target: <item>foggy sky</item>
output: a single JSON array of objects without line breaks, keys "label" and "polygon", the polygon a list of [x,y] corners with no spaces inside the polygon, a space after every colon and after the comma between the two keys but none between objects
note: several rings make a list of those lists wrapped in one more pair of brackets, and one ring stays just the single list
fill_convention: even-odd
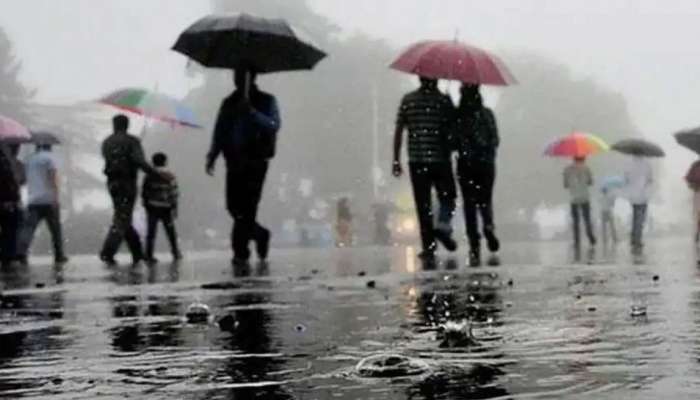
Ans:
[{"label": "foggy sky", "polygon": [[[431,2],[420,0],[310,0],[311,4],[343,29],[343,35],[358,32],[385,39],[400,48],[414,41],[427,38],[448,39],[455,37],[500,52],[534,51],[546,55],[570,68],[576,77],[594,79],[625,96],[634,122],[645,135],[656,140],[670,152],[665,161],[666,179],[675,181],[664,190],[682,190],[680,179],[693,155],[675,146],[670,134],[681,128],[700,125],[698,98],[700,94],[700,53],[692,46],[700,34],[700,2],[689,0],[658,1],[654,0],[589,0],[571,1],[547,0],[528,2],[513,0],[474,1],[450,0]],[[37,101],[66,103],[94,98],[119,86],[158,86],[160,90],[176,95],[185,93],[194,83],[184,75],[185,58],[169,50],[179,32],[199,17],[209,12],[209,2],[204,0],[131,0],[109,1],[79,0],[4,0],[0,23],[7,31],[24,66],[21,77],[37,90]]]}]

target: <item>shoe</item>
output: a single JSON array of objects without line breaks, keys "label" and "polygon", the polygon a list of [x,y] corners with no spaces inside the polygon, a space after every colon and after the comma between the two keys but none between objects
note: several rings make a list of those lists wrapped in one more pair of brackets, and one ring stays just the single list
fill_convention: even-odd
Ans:
[{"label": "shoe", "polygon": [[495,253],[499,251],[500,249],[500,242],[496,236],[491,232],[486,234],[485,235],[487,243],[487,246],[490,252]]},{"label": "shoe", "polygon": [[160,262],[159,261],[157,258],[153,257],[148,257],[143,260],[145,261],[147,265],[152,266],[156,265]]},{"label": "shoe", "polygon": [[139,255],[137,256],[132,256],[132,266],[137,266],[140,262],[145,261],[147,261],[143,256]]},{"label": "shoe", "polygon": [[258,255],[259,260],[263,261],[267,259],[268,255],[271,235],[269,231],[265,230],[261,237],[256,241],[256,251]]},{"label": "shoe", "polygon": [[55,257],[54,261],[56,265],[62,265],[68,263],[69,259],[69,258],[64,255],[60,255],[60,256]]},{"label": "shoe", "polygon": [[15,261],[21,265],[23,266],[27,266],[29,264],[28,261],[28,257],[25,255],[18,255],[15,257]]},{"label": "shoe", "polygon": [[115,260],[113,256],[109,256],[102,254],[99,257],[102,262],[109,266],[115,266],[117,265],[117,261]]},{"label": "shoe", "polygon": [[501,261],[497,254],[491,254],[491,255],[487,261],[487,265],[490,266],[497,266],[501,265]]},{"label": "shoe", "polygon": [[248,266],[248,260],[246,259],[235,257],[234,257],[231,262],[232,266],[237,267],[243,267]]},{"label": "shoe", "polygon": [[434,236],[448,251],[453,252],[457,250],[458,246],[456,241],[452,238],[451,233],[443,229],[434,229]]},{"label": "shoe", "polygon": [[177,251],[173,253],[173,260],[175,261],[179,261],[183,259],[184,258],[182,253],[179,251]]},{"label": "shoe", "polygon": [[417,255],[420,260],[425,261],[434,261],[435,257],[435,255],[434,251],[430,250],[424,250]]},{"label": "shoe", "polygon": [[482,264],[481,259],[479,254],[472,252],[470,252],[469,259],[469,266],[472,267],[480,267]]}]

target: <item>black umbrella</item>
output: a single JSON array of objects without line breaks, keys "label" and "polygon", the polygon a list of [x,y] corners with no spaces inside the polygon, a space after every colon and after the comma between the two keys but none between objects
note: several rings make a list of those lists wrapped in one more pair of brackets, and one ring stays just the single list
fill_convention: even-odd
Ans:
[{"label": "black umbrella", "polygon": [[661,147],[648,141],[641,139],[627,139],[616,142],[612,147],[612,149],[624,154],[645,157],[664,157],[665,153]]},{"label": "black umbrella", "polygon": [[55,135],[49,132],[43,131],[31,131],[31,142],[37,145],[57,145],[61,143],[60,139]]},{"label": "black umbrella", "polygon": [[700,128],[696,128],[691,130],[679,132],[674,135],[676,140],[680,145],[685,147],[690,150],[700,154]]},{"label": "black umbrella", "polygon": [[285,20],[260,18],[245,14],[224,14],[220,15],[211,15],[198,20],[180,35],[172,49],[197,61],[204,66],[211,67],[237,69],[241,68],[252,69],[259,73],[269,73],[274,72],[312,69],[326,54],[315,46],[307,39],[302,38],[299,31],[291,26]]}]

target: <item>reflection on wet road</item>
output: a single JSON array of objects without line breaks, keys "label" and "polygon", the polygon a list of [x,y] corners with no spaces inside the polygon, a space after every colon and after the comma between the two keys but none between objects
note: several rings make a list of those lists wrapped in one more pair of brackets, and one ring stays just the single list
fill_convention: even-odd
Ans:
[{"label": "reflection on wet road", "polygon": [[[564,244],[518,244],[503,254],[506,264],[500,267],[466,268],[461,258],[443,258],[435,265],[423,265],[413,259],[413,250],[402,248],[279,251],[269,264],[232,269],[225,254],[196,255],[180,265],[161,264],[155,267],[106,267],[82,257],[58,270],[45,264],[0,273],[0,397],[73,399],[128,398],[171,399],[449,399],[530,398],[657,399],[668,394],[689,399],[700,389],[700,279],[688,242],[668,241],[657,244],[644,263],[635,263],[621,248],[618,254],[596,254],[587,262],[571,264]],[[213,314],[208,323],[191,324],[182,316],[193,301],[208,304]],[[229,315],[224,330],[216,322]]]}]

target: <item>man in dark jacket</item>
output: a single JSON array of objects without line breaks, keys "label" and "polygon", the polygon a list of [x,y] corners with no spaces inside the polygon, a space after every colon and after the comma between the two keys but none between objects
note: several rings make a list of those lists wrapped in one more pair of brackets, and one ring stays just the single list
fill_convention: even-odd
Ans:
[{"label": "man in dark jacket", "polygon": [[15,165],[13,161],[14,157],[7,145],[0,143],[0,253],[0,262],[2,266],[6,266],[12,263],[15,259],[17,244],[17,237],[20,221],[20,184]]},{"label": "man in dark jacket", "polygon": [[[399,177],[403,174],[400,158],[404,130],[408,130],[408,146],[409,172],[412,184],[423,250],[419,256],[425,260],[432,260],[436,249],[436,238],[449,250],[454,252],[457,248],[457,244],[451,236],[452,232],[451,220],[455,209],[456,190],[452,167],[451,156],[450,130],[454,113],[454,107],[449,97],[438,90],[437,80],[421,77],[421,87],[403,97],[398,113],[394,138],[394,160],[392,166],[394,176]],[[440,205],[437,228],[434,228],[433,218],[432,193],[433,187],[437,193]]]},{"label": "man in dark jacket", "polygon": [[143,251],[138,233],[132,226],[132,219],[137,193],[138,171],[142,170],[149,174],[159,174],[168,179],[172,178],[167,174],[161,174],[145,160],[143,149],[139,139],[127,133],[129,122],[128,117],[120,114],[113,118],[114,133],[104,140],[101,151],[105,161],[104,173],[107,178],[107,186],[113,202],[114,212],[113,221],[100,253],[100,258],[106,263],[112,265],[116,263],[114,257],[123,240],[125,239],[131,253],[134,265],[144,259]]},{"label": "man in dark jacket", "polygon": [[257,222],[257,212],[268,167],[269,161],[275,154],[276,137],[280,127],[279,111],[275,97],[258,89],[255,83],[255,72],[240,70],[235,70],[234,79],[236,90],[222,102],[213,134],[210,150],[207,156],[206,170],[209,175],[213,175],[215,163],[219,155],[223,153],[227,167],[226,188],[227,208],[234,221],[232,233],[232,247],[234,254],[233,264],[245,264],[250,256],[249,244],[251,240],[255,241],[257,253],[260,260],[266,260],[269,250],[270,232]]},{"label": "man in dark jacket", "polygon": [[479,215],[483,226],[483,234],[486,238],[488,247],[492,254],[489,260],[489,264],[496,265],[500,262],[496,254],[500,247],[500,243],[496,236],[493,212],[492,200],[496,174],[496,158],[497,150],[500,141],[495,118],[492,111],[483,105],[478,85],[464,84],[461,89],[461,97],[457,112],[455,133],[456,147],[459,155],[457,168],[460,187],[462,192],[467,234],[470,246],[470,266],[481,266],[481,250],[479,226]]},{"label": "man in dark jacket", "polygon": [[146,260],[149,264],[155,264],[159,261],[154,257],[154,247],[158,222],[162,222],[165,229],[166,235],[170,243],[173,260],[177,261],[182,259],[182,255],[179,249],[175,224],[175,220],[177,216],[178,202],[179,195],[177,182],[172,173],[167,170],[167,156],[160,152],[153,155],[152,160],[154,167],[163,172],[170,174],[173,178],[167,179],[155,174],[148,175],[144,180],[143,184],[142,193],[143,205],[146,211],[147,217]]}]

